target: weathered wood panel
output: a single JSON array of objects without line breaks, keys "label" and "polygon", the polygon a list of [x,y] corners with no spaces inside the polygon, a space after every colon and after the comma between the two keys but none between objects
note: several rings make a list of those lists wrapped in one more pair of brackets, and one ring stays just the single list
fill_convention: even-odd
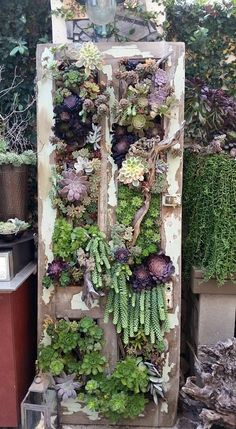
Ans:
[{"label": "weathered wood panel", "polygon": [[[38,74],[38,137],[39,167],[39,332],[41,331],[42,323],[45,316],[79,318],[88,314],[97,319],[105,331],[106,345],[106,350],[111,370],[117,358],[117,346],[115,329],[111,321],[107,326],[102,323],[103,308],[96,305],[89,311],[81,300],[81,290],[78,286],[55,290],[51,287],[48,291],[42,288],[42,280],[46,264],[52,260],[51,238],[56,214],[51,205],[49,197],[50,185],[50,171],[53,165],[53,148],[49,140],[53,123],[52,118],[52,100],[53,82],[48,78],[44,78],[42,72],[42,56],[51,55],[48,46],[39,46],[37,54]],[[158,407],[151,403],[147,406],[145,415],[131,422],[124,423],[125,426],[143,427],[172,426],[175,420],[177,407],[179,375],[180,333],[181,260],[181,204],[172,207],[162,204],[161,218],[162,248],[173,260],[176,270],[173,282],[173,309],[170,313],[171,330],[167,337],[169,345],[164,371],[164,380],[167,392],[167,402]],[[170,119],[164,121],[165,137],[172,137],[183,121],[184,73],[184,44],[178,43],[158,42],[160,43],[117,44],[101,43],[98,48],[104,53],[105,61],[101,76],[102,80],[112,80],[118,59],[122,57],[137,58],[161,58],[169,53],[170,55],[166,63],[166,69],[172,81],[174,92],[178,102],[172,112]],[[114,221],[114,209],[116,205],[116,168],[110,156],[111,143],[110,128],[112,124],[106,121],[103,128],[102,157],[102,170],[101,189],[99,201],[99,225],[104,232],[108,232]],[[163,203],[166,195],[181,196],[182,188],[182,157],[183,135],[168,153],[168,188],[163,197]],[[94,419],[98,425],[108,424],[102,419],[85,409],[81,410],[81,405],[75,402],[67,404],[67,411],[63,412],[63,424],[75,424],[94,425]],[[71,58],[75,47],[71,45]],[[114,85],[115,93],[119,89]]]}]

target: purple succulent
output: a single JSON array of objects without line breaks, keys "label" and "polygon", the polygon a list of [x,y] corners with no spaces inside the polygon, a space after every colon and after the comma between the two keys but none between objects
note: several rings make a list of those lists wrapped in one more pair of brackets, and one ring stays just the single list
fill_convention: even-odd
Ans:
[{"label": "purple succulent", "polygon": [[127,263],[129,259],[130,255],[130,254],[129,250],[124,247],[120,247],[122,248],[118,248],[114,253],[115,260],[121,263]]},{"label": "purple succulent", "polygon": [[[68,102],[67,104],[58,105],[54,107],[54,113],[55,123],[53,129],[55,136],[63,140],[68,144],[75,141],[79,142],[77,146],[82,147],[85,145],[85,138],[90,130],[91,129],[90,122],[88,124],[82,121],[81,117],[78,115],[78,111],[73,111],[72,104]],[[66,98],[76,97],[72,95]],[[71,106],[71,109],[68,107]]]},{"label": "purple succulent", "polygon": [[113,136],[112,143],[112,155],[115,162],[118,166],[120,168],[125,157],[132,143],[134,143],[137,138],[132,134],[130,133],[123,133],[123,131],[120,126],[120,128],[117,128]]},{"label": "purple succulent", "polygon": [[67,375],[63,372],[61,376],[55,378],[56,383],[55,388],[56,389],[58,393],[58,397],[63,400],[67,400],[70,398],[76,398],[77,395],[76,390],[80,389],[82,386],[82,384],[78,382],[74,381],[76,374]]},{"label": "purple succulent", "polygon": [[65,98],[62,104],[62,106],[65,111],[74,112],[78,112],[82,107],[83,101],[78,95],[74,95],[72,94]]},{"label": "purple succulent", "polygon": [[154,85],[157,87],[161,86],[161,87],[166,85],[168,82],[168,77],[167,73],[163,70],[159,68],[156,72],[153,78]]},{"label": "purple succulent", "polygon": [[167,88],[163,87],[163,88],[156,89],[153,93],[150,94],[149,98],[149,102],[151,106],[152,109],[158,108],[163,104],[165,103],[167,98],[169,94],[169,90]]},{"label": "purple succulent", "polygon": [[48,276],[54,280],[59,280],[59,278],[62,272],[68,269],[68,264],[65,262],[61,260],[55,260],[48,264],[47,272]]},{"label": "purple succulent", "polygon": [[59,192],[60,196],[67,199],[69,202],[74,201],[80,201],[87,196],[88,186],[87,176],[84,176],[83,173],[79,172],[74,172],[74,171],[70,169],[64,172],[63,173],[63,178],[59,182],[61,189]]},{"label": "purple succulent", "polygon": [[132,288],[135,292],[139,292],[144,289],[150,289],[153,285],[153,281],[148,270],[146,265],[142,264],[135,266],[132,271],[132,275],[130,279]]},{"label": "purple succulent", "polygon": [[168,282],[173,274],[174,274],[175,270],[174,266],[169,256],[167,256],[163,253],[158,253],[160,254],[153,254],[148,257],[147,262],[147,267],[152,278],[152,279],[158,283],[164,283]]}]

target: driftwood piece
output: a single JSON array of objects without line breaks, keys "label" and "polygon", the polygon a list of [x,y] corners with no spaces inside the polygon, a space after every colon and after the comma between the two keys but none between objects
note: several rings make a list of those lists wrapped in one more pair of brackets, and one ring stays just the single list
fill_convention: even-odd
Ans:
[{"label": "driftwood piece", "polygon": [[235,429],[236,425],[236,338],[231,339],[226,342],[219,342],[214,346],[200,346],[198,356],[197,367],[198,377],[189,377],[182,389],[183,394],[192,398],[197,402],[201,410],[200,417],[202,421],[204,429],[209,429],[216,424],[221,426],[226,429]]},{"label": "driftwood piece", "polygon": [[166,138],[160,141],[158,137],[151,151],[150,152],[150,156],[148,160],[149,168],[148,180],[145,184],[143,192],[144,196],[144,203],[142,207],[138,210],[135,216],[133,223],[133,227],[134,231],[131,246],[135,246],[137,240],[140,233],[141,224],[143,220],[149,209],[150,205],[151,197],[150,192],[154,184],[156,175],[156,164],[159,157],[161,153],[165,151],[175,144],[180,137],[182,131],[184,127],[184,123],[182,123],[180,128],[176,131],[174,135],[168,138]]}]

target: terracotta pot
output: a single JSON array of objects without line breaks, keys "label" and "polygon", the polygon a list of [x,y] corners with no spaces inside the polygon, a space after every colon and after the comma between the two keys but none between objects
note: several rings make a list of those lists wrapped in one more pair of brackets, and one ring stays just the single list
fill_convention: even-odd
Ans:
[{"label": "terracotta pot", "polygon": [[28,218],[28,173],[29,169],[27,165],[24,165],[17,167],[10,165],[1,165],[0,168],[0,221],[5,221],[11,218],[18,218],[26,221]]}]

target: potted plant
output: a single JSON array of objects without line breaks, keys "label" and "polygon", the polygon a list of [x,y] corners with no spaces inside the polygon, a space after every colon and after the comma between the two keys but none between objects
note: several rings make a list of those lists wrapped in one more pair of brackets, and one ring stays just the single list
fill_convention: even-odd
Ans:
[{"label": "potted plant", "polygon": [[4,221],[11,218],[27,219],[28,191],[28,181],[29,165],[36,165],[36,154],[31,150],[23,150],[22,152],[18,153],[12,150],[8,142],[3,137],[0,141],[0,201],[5,203],[0,205],[0,220]]},{"label": "potted plant", "polygon": [[27,223],[18,219],[19,218],[14,218],[16,219],[10,219],[6,222],[0,222],[0,238],[1,238],[5,241],[11,241],[22,236],[27,229],[31,226]]},{"label": "potted plant", "polygon": [[191,335],[196,345],[211,344],[234,336],[235,326],[236,288],[235,282],[236,264],[236,244],[235,240],[236,228],[236,211],[235,198],[236,176],[234,149],[230,150],[229,157],[228,144],[224,143],[226,137],[221,135],[214,138],[210,145],[203,147],[192,147],[192,153],[188,150],[185,155],[184,204],[185,238],[183,242],[184,268],[186,282],[191,284],[193,309],[192,314]]}]

